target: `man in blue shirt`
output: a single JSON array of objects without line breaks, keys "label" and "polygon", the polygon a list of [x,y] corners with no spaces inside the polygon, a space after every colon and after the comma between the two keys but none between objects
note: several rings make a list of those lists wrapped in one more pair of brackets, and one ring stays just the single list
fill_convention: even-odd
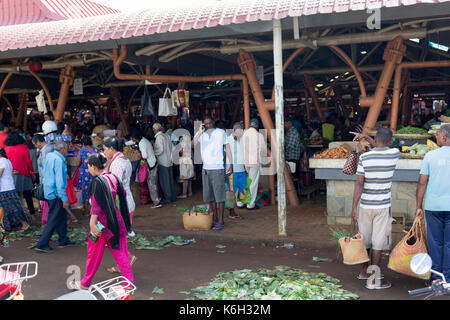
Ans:
[{"label": "man in blue shirt", "polygon": [[[432,259],[432,269],[438,272],[443,273],[446,279],[450,279],[450,125],[444,125],[438,131],[436,136],[438,144],[441,148],[428,152],[424,158],[417,187],[416,196],[417,202],[416,217],[423,217],[424,213],[422,205],[425,193],[425,208],[428,252]],[[439,278],[432,272],[430,279],[432,281]]]},{"label": "man in blue shirt", "polygon": [[45,156],[42,169],[43,173],[44,196],[48,202],[49,210],[47,223],[40,239],[34,248],[38,251],[45,252],[50,252],[53,250],[49,245],[50,238],[55,230],[58,234],[59,249],[71,244],[67,236],[67,214],[66,209],[70,208],[65,190],[67,185],[67,169],[65,157],[68,148],[66,143],[62,141],[56,141],[54,145],[54,151],[49,153]]}]

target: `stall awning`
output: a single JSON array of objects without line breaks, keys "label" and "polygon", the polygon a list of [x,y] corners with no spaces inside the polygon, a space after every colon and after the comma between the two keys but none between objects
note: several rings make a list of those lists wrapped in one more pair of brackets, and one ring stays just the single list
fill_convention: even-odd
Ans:
[{"label": "stall awning", "polygon": [[[308,15],[345,12],[387,7],[408,6],[423,3],[435,3],[446,2],[450,0],[291,0],[227,0],[208,3],[196,4],[196,2],[189,2],[189,6],[167,9],[162,6],[139,12],[120,13],[76,19],[18,25],[13,25],[0,27],[0,52],[11,50],[59,45],[64,45],[122,39],[187,30],[208,28],[266,20],[280,19]],[[45,1],[35,1],[43,3],[68,2],[68,0],[47,0]],[[0,18],[3,13],[5,7],[0,7]],[[54,10],[53,14],[62,14],[62,11]],[[86,0],[72,1],[75,2],[89,2]],[[0,1],[15,2],[12,0],[0,0]]]},{"label": "stall awning", "polygon": [[120,11],[110,8],[88,0],[0,0],[0,26],[15,25],[19,25],[33,23],[38,23],[62,20],[84,18],[119,13]]}]

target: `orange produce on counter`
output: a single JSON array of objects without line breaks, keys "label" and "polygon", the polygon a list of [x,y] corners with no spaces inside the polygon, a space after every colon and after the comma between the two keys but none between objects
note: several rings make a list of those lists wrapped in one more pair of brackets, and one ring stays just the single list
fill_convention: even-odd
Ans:
[{"label": "orange produce on counter", "polygon": [[345,159],[349,157],[350,153],[344,146],[339,146],[339,147],[328,149],[318,154],[315,154],[314,157],[316,159]]}]

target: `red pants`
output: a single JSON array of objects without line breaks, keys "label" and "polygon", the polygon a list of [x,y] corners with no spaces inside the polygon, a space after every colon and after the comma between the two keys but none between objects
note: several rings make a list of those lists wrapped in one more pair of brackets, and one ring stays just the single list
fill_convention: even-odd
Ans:
[{"label": "red pants", "polygon": [[127,249],[127,236],[121,236],[119,240],[119,250],[112,250],[109,240],[108,242],[102,234],[95,243],[88,239],[87,242],[88,242],[87,247],[88,255],[86,263],[86,272],[82,280],[81,279],[81,284],[86,287],[90,286],[93,278],[101,263],[103,256],[105,248],[105,244],[107,244],[109,249],[113,256],[119,268],[122,275],[127,278],[130,282],[134,283],[134,279],[129,259],[129,253]]}]

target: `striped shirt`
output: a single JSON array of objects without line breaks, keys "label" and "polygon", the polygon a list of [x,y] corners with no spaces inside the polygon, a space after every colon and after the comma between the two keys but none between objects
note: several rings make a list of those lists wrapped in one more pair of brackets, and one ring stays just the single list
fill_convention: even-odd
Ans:
[{"label": "striped shirt", "polygon": [[364,182],[364,187],[360,203],[360,207],[372,209],[379,209],[391,207],[391,192],[392,180],[397,162],[400,157],[400,153],[398,149],[392,148],[375,148],[371,151],[361,155],[358,164],[357,175],[362,175],[365,177]]}]

